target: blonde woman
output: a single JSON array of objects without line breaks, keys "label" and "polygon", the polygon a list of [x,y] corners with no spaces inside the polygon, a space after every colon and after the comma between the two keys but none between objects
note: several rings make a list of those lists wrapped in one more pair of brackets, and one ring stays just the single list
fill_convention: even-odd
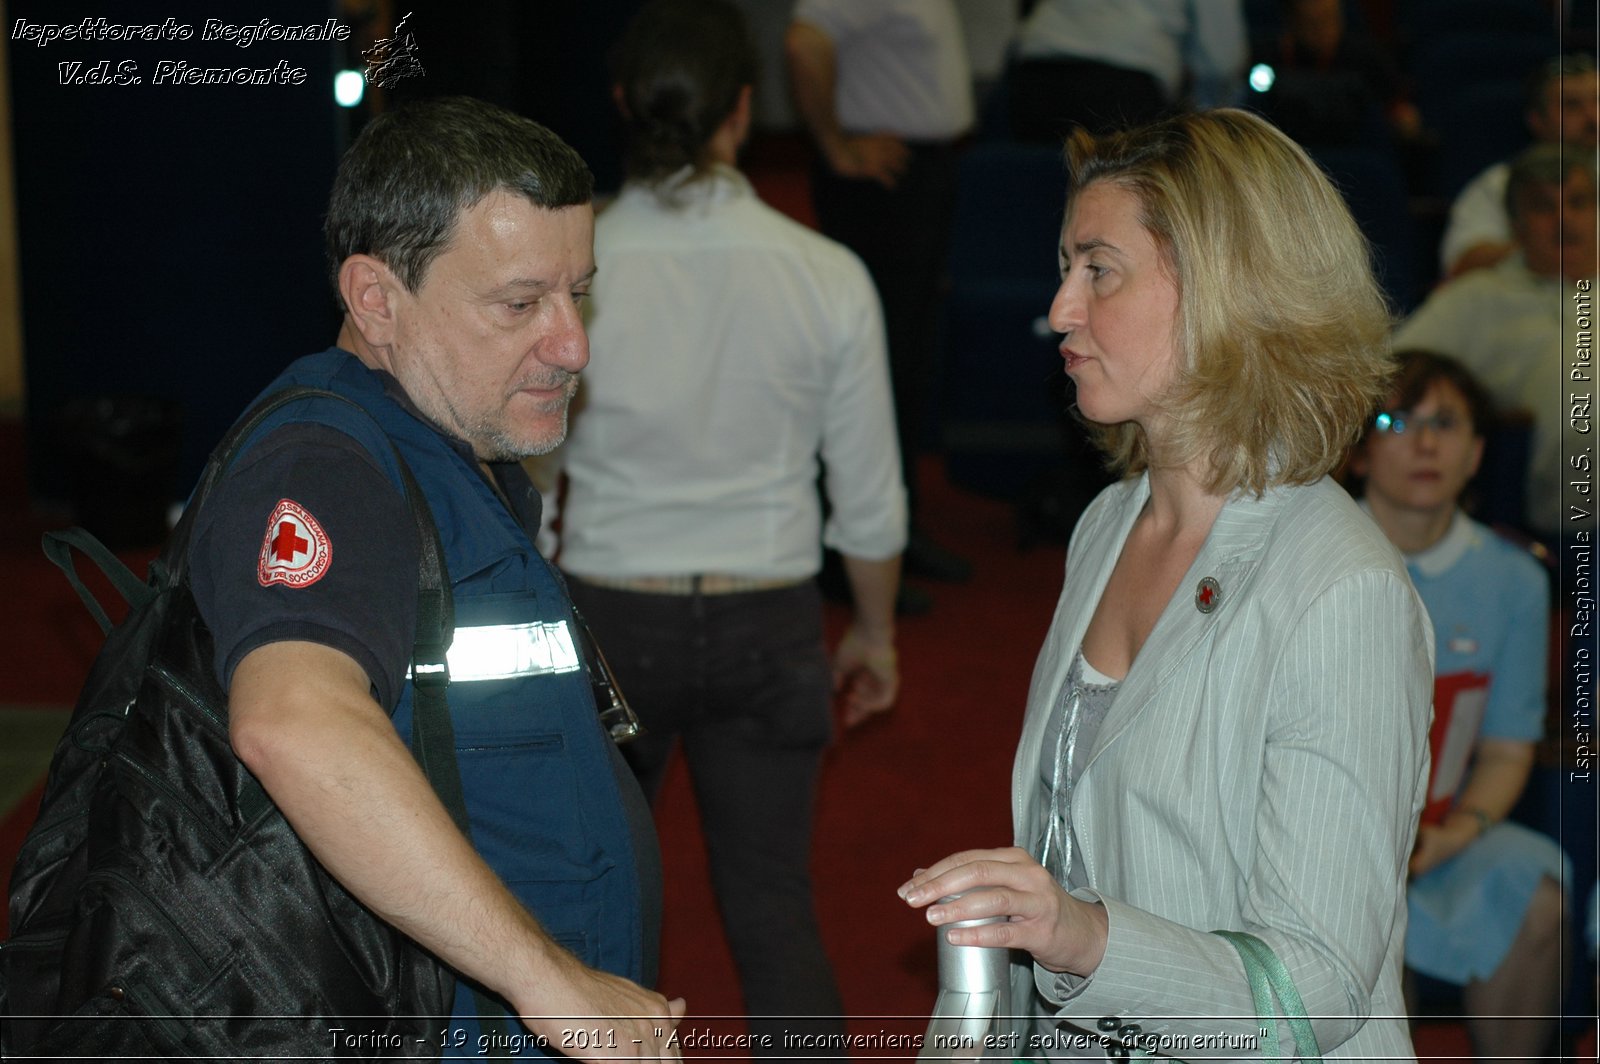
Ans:
[{"label": "blonde woman", "polygon": [[1292,976],[1328,1058],[1401,1059],[1412,1055],[1401,995],[1406,869],[1424,792],[1431,681],[1431,630],[1396,551],[1328,475],[1385,393],[1387,312],[1371,275],[1366,246],[1338,194],[1298,147],[1257,117],[1225,110],[1183,116],[1143,129],[1096,139],[1080,131],[1067,145],[1071,176],[1060,253],[1062,283],[1049,312],[1079,409],[1122,478],[1085,511],[1069,547],[1065,586],[1034,675],[1013,778],[1015,847],[955,853],[916,873],[899,891],[935,925],[1003,915],[1003,922],[948,931],[953,943],[1019,949],[1012,1009],[1032,1014],[1018,1056],[1098,1056],[1118,1040],[1191,1057],[1257,1057],[1260,1026],[1237,951],[1213,930],[1249,931],[1267,943]]}]

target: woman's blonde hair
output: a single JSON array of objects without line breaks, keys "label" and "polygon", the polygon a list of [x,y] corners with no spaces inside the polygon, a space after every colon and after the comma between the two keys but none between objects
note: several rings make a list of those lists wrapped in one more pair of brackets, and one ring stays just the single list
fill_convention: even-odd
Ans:
[{"label": "woman's blonde hair", "polygon": [[[1389,308],[1373,277],[1369,248],[1337,190],[1298,146],[1267,122],[1242,110],[1218,110],[1180,115],[1147,127],[1098,137],[1079,129],[1067,141],[1069,217],[1077,194],[1096,182],[1110,182],[1134,194],[1141,206],[1140,221],[1161,249],[1178,289],[1177,374],[1163,407],[1173,422],[1161,461],[1209,467],[1209,490],[1263,492],[1268,486],[1311,482],[1333,470],[1384,396],[1392,369],[1388,356]],[[1150,466],[1149,443],[1138,424],[1088,425],[1113,470],[1126,477]]]}]

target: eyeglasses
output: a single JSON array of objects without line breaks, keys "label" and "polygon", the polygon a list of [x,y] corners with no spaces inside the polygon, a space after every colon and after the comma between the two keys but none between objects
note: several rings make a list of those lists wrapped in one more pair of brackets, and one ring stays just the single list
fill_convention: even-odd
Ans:
[{"label": "eyeglasses", "polygon": [[574,604],[572,610],[576,624],[579,646],[593,689],[599,718],[603,728],[619,746],[638,737],[644,730],[635,712],[625,698],[615,677],[590,628]]},{"label": "eyeglasses", "polygon": [[1432,429],[1436,434],[1447,435],[1465,427],[1465,422],[1455,412],[1447,410],[1433,415],[1421,416],[1402,410],[1378,412],[1373,424],[1378,432],[1397,436],[1412,432],[1420,433],[1423,429]]}]

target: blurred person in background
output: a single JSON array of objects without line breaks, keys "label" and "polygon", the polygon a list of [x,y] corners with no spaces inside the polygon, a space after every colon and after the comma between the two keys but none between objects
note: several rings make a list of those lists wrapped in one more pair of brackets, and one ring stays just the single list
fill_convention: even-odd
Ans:
[{"label": "blurred person in background", "polygon": [[1421,118],[1415,106],[1405,97],[1396,63],[1370,37],[1347,26],[1343,0],[1279,0],[1285,26],[1279,32],[1253,43],[1252,82],[1256,65],[1264,65],[1272,70],[1271,81],[1250,104],[1298,142],[1309,145],[1386,144],[1390,138],[1413,139],[1421,132]]},{"label": "blurred person in background", "polygon": [[[1530,132],[1537,143],[1564,147],[1571,156],[1593,155],[1600,138],[1600,77],[1593,58],[1582,53],[1555,58],[1535,71],[1529,79],[1525,117]],[[1440,251],[1441,266],[1446,276],[1455,276],[1474,269],[1495,265],[1518,251],[1514,222],[1505,194],[1511,166],[1509,159],[1487,168],[1459,192],[1452,204]]]},{"label": "blurred person in background", "polygon": [[[736,162],[750,125],[757,58],[738,8],[722,0],[655,0],[636,14],[614,52],[615,98],[624,120],[627,182],[597,223],[591,342],[595,351],[561,460],[568,482],[559,554],[574,600],[592,624],[645,730],[625,751],[653,800],[673,750],[681,743],[704,829],[713,883],[754,1033],[772,1036],[757,1052],[785,1052],[783,1033],[843,1034],[842,1006],[814,912],[809,867],[816,788],[837,689],[847,727],[891,708],[898,690],[894,606],[906,520],[880,308],[868,273],[854,253],[762,204]],[[854,618],[828,661],[817,576],[824,542],[839,552],[854,600]],[[817,490],[819,455],[831,509],[824,519]]]},{"label": "blurred person in background", "polygon": [[[938,544],[935,532],[918,523],[918,462],[931,429],[927,419],[937,375],[937,318],[955,203],[959,143],[975,122],[972,78],[961,21],[953,0],[798,0],[785,36],[787,66],[795,107],[819,152],[811,174],[813,204],[821,232],[853,249],[867,265],[881,298],[886,327],[898,442],[912,521],[903,563],[909,576],[959,582],[971,577],[971,563]],[[922,612],[933,605],[925,590],[908,584],[901,593],[901,612]]]},{"label": "blurred person in background", "polygon": [[1240,0],[1041,0],[1024,20],[1017,33],[1009,86],[1012,135],[1020,140],[1059,144],[1076,124],[1096,133],[1147,123],[1182,105],[1213,106],[1237,103],[1243,88],[1243,68],[1248,53],[1244,19]]},{"label": "blurred person in background", "polygon": [[1592,313],[1592,306],[1577,298],[1596,275],[1596,188],[1592,155],[1564,150],[1557,144],[1538,144],[1524,151],[1509,167],[1505,195],[1516,249],[1491,267],[1471,271],[1436,290],[1394,333],[1395,349],[1419,348],[1452,353],[1480,380],[1499,407],[1528,411],[1534,424],[1527,484],[1525,526],[1542,539],[1558,540],[1562,529],[1563,450],[1575,453],[1587,442],[1574,426],[1560,397],[1569,345],[1579,334],[1579,320]]},{"label": "blurred person in background", "polygon": [[1397,353],[1399,372],[1390,396],[1352,456],[1351,471],[1365,482],[1362,505],[1401,553],[1434,627],[1437,656],[1430,792],[1412,859],[1405,960],[1408,968],[1463,988],[1463,1010],[1476,1053],[1480,1059],[1534,1059],[1552,1051],[1564,991],[1565,857],[1553,839],[1506,819],[1526,787],[1544,726],[1549,612],[1548,578],[1529,552],[1508,542],[1461,512],[1460,497],[1481,462],[1491,405],[1485,391],[1460,363],[1429,351]]}]

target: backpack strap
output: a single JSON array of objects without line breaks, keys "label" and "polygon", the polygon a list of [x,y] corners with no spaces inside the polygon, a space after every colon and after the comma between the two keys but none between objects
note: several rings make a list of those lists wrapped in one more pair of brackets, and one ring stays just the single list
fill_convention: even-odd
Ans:
[{"label": "backpack strap", "polygon": [[[471,833],[455,748],[446,690],[449,682],[447,652],[453,638],[453,602],[439,532],[412,472],[396,451],[399,470],[417,521],[420,550],[418,601],[412,664],[413,704],[411,746],[428,780],[463,835],[471,842]],[[487,1059],[505,1059],[509,1011],[475,983],[469,983],[482,1034],[488,1036]]]},{"label": "backpack strap", "polygon": [[[397,467],[414,524],[419,551],[417,616],[412,651],[413,703],[411,748],[431,786],[463,835],[471,838],[446,691],[449,681],[447,654],[454,632],[453,596],[442,541],[427,501],[410,468],[391,439]],[[82,528],[44,534],[44,554],[60,568],[105,633],[112,627],[108,615],[75,571],[71,552],[75,547],[93,560],[130,604],[139,605],[186,578],[189,540],[195,515],[244,445],[269,417],[291,403],[309,399],[334,400],[348,404],[370,417],[370,412],[349,397],[327,390],[297,384],[266,396],[240,418],[210,455],[194,492],[162,555],[151,567],[151,580],[142,582],[117,557]],[[239,797],[239,813],[246,823],[253,821],[274,805],[254,777]],[[503,1033],[506,1011],[475,986],[473,990],[484,1033]]]},{"label": "backpack strap", "polygon": [[115,588],[132,608],[138,608],[156,595],[156,590],[146,582],[141,580],[112,552],[85,529],[76,527],[44,533],[41,546],[48,560],[62,570],[73,589],[95,619],[103,634],[109,634],[112,624],[104,609],[77,573],[72,552],[74,548],[87,555],[110,580]]},{"label": "backpack strap", "polygon": [[[463,836],[472,839],[456,753],[446,690],[449,682],[447,652],[454,636],[454,605],[442,541],[420,485],[396,446],[394,452],[406,499],[412,512],[419,551],[417,612],[412,657],[413,706],[411,748],[431,786]],[[335,398],[368,413],[360,404],[338,393],[296,385],[268,397],[249,412],[209,462],[192,505],[195,509],[226,467],[242,442],[270,415],[286,404],[304,398]],[[472,989],[483,1033],[504,1034],[506,1011],[475,985]],[[254,780],[249,796],[265,806],[270,800]],[[504,1045],[504,1038],[491,1040],[491,1044]],[[504,1054],[491,1052],[491,1060]],[[241,795],[241,813],[246,803]]]},{"label": "backpack strap", "polygon": [[[454,635],[453,598],[441,540],[425,496],[397,447],[393,451],[414,525],[419,549],[418,615],[412,655],[416,708],[413,717],[412,747],[427,777],[463,832],[468,830],[445,688],[449,680],[446,653]],[[42,548],[51,561],[60,566],[105,632],[111,627],[105,612],[75,572],[70,550],[79,549],[98,565],[128,602],[136,606],[159,593],[155,585],[172,586],[186,577],[189,535],[196,514],[239,452],[266,419],[291,403],[311,399],[340,401],[372,417],[358,402],[336,392],[296,384],[264,397],[240,417],[210,455],[197,486],[161,559],[152,565],[153,582],[140,581],[117,557],[82,528],[46,533]],[[241,813],[248,822],[272,804],[255,782],[240,799]]]},{"label": "backpack strap", "polygon": [[[414,636],[412,662],[415,707],[413,715],[412,748],[424,772],[460,829],[466,834],[468,826],[445,689],[449,679],[446,653],[453,638],[454,620],[450,580],[439,533],[424,495],[397,447],[394,454],[415,529],[419,552],[417,622]],[[185,515],[197,511],[243,444],[269,416],[288,404],[305,399],[332,399],[349,405],[371,417],[362,405],[339,393],[305,386],[292,386],[271,394],[249,409],[212,454]],[[183,552],[167,561],[171,579],[182,578],[186,565],[187,529],[183,530]],[[264,793],[252,794],[251,818],[271,803]]]},{"label": "backpack strap", "polygon": [[460,830],[470,839],[470,830],[457,760],[446,692],[449,681],[447,652],[453,638],[454,614],[442,542],[412,472],[402,460],[399,468],[415,514],[419,515],[418,533],[421,550],[417,613],[412,662],[413,692],[412,745],[424,772]]}]

